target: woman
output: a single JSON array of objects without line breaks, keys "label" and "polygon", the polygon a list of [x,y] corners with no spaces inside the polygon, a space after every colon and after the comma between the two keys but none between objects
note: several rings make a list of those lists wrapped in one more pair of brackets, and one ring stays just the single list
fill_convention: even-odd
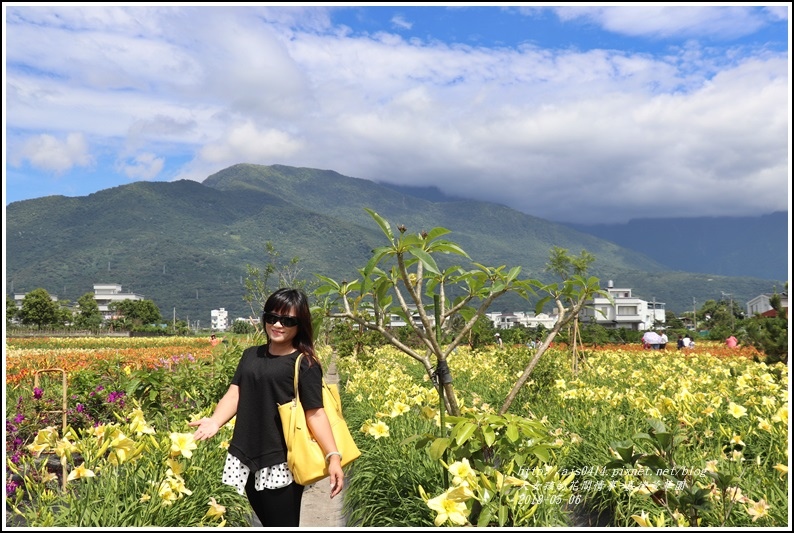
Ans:
[{"label": "woman", "polygon": [[235,486],[240,494],[244,492],[263,526],[298,526],[304,487],[295,483],[287,465],[287,452],[277,406],[294,398],[294,373],[296,358],[302,353],[299,381],[299,392],[309,428],[327,456],[332,499],[342,490],[344,481],[341,460],[322,401],[322,370],[314,352],[311,316],[306,295],[300,290],[283,288],[274,292],[265,303],[262,320],[268,341],[266,345],[249,347],[244,351],[228,390],[220,401],[211,417],[192,422],[190,426],[199,426],[194,433],[195,440],[208,440],[233,417],[237,416],[222,479],[225,484]]}]

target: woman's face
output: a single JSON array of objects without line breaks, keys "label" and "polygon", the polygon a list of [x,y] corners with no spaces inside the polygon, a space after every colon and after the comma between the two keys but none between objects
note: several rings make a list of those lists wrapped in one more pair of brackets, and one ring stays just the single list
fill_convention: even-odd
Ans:
[{"label": "woman's face", "polygon": [[[292,340],[296,337],[298,330],[298,324],[287,328],[279,318],[274,324],[270,323],[266,314],[265,320],[266,332],[271,342],[277,344],[292,344]],[[277,311],[270,312],[270,320],[274,319],[273,315],[280,317],[296,317],[296,314],[292,308],[288,308]]]}]

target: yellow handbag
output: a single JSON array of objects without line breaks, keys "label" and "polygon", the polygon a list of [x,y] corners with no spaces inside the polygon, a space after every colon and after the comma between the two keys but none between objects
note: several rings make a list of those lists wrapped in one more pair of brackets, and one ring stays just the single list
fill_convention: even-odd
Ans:
[{"label": "yellow handbag", "polygon": [[[306,422],[305,413],[298,394],[298,382],[300,362],[304,354],[300,354],[295,362],[294,384],[295,398],[289,402],[277,405],[287,446],[287,460],[289,469],[296,483],[306,486],[329,476],[325,455],[322,449],[311,433]],[[354,440],[343,417],[338,388],[336,384],[327,384],[323,377],[322,384],[323,407],[329,421],[337,448],[341,455],[341,463],[343,467],[359,457],[361,453]]]}]

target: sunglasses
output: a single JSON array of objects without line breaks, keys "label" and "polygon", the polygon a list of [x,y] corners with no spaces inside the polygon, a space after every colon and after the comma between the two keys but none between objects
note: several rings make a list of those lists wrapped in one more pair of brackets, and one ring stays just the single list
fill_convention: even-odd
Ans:
[{"label": "sunglasses", "polygon": [[283,327],[293,327],[297,326],[299,322],[297,317],[291,316],[284,316],[269,312],[264,312],[264,321],[268,324],[272,325],[279,321]]}]

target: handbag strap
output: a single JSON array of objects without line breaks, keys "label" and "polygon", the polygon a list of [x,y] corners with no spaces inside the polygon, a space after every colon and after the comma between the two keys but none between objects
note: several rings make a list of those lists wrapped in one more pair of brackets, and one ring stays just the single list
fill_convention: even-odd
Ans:
[{"label": "handbag strap", "polygon": [[[294,401],[297,403],[299,400],[299,391],[298,384],[300,364],[301,360],[304,355],[302,352],[296,359],[294,375],[294,391],[295,397]],[[338,408],[336,401],[332,394],[328,395],[334,404],[333,408]],[[328,387],[323,376],[321,385],[323,388]]]},{"label": "handbag strap", "polygon": [[300,353],[296,360],[294,374],[294,390],[295,400],[297,403],[299,393],[298,384],[300,364],[302,358],[304,354]]}]

